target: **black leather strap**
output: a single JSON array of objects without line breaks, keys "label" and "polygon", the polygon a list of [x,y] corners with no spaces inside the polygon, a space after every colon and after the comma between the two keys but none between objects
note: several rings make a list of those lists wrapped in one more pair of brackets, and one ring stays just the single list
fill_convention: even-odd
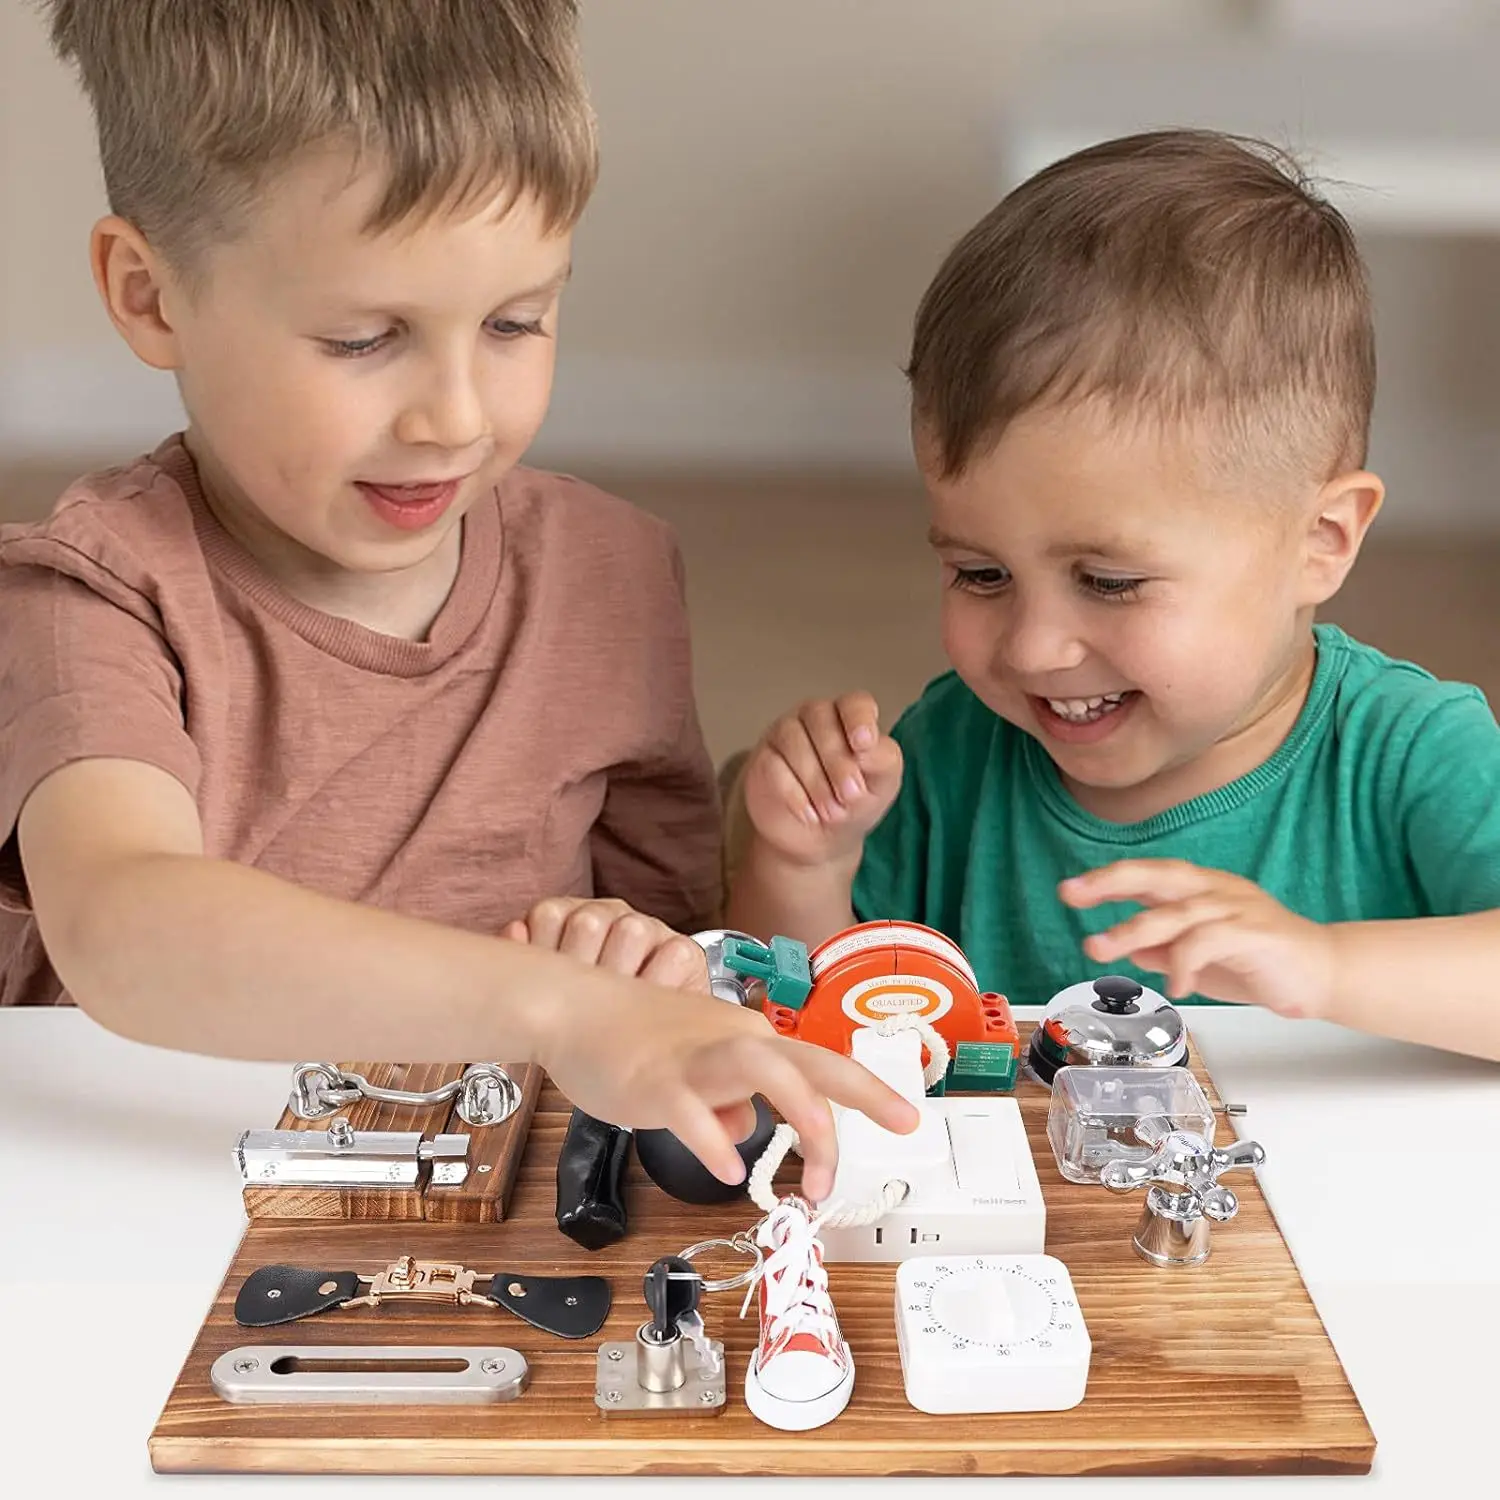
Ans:
[{"label": "black leather strap", "polygon": [[556,1218],[559,1230],[587,1250],[598,1250],[621,1239],[626,1234],[627,1220],[624,1198],[624,1180],[631,1147],[631,1132],[574,1109],[558,1158]]},{"label": "black leather strap", "polygon": [[[502,1272],[475,1289],[492,1298],[500,1307],[540,1330],[568,1339],[582,1339],[596,1333],[605,1322],[612,1304],[611,1284],[601,1276],[549,1277]],[[247,1277],[236,1297],[234,1312],[237,1323],[246,1327],[268,1327],[288,1323],[336,1307],[360,1294],[360,1279],[354,1271],[335,1272],[279,1265],[258,1268]]]},{"label": "black leather strap", "polygon": [[245,1327],[267,1327],[287,1323],[327,1310],[357,1295],[360,1277],[353,1271],[322,1271],[282,1265],[260,1267],[247,1277],[236,1297],[234,1311],[236,1322]]},{"label": "black leather strap", "polygon": [[608,1316],[612,1300],[610,1283],[602,1277],[539,1277],[501,1272],[494,1276],[487,1290],[488,1294],[505,1309],[540,1330],[568,1339],[582,1339],[599,1331]]}]

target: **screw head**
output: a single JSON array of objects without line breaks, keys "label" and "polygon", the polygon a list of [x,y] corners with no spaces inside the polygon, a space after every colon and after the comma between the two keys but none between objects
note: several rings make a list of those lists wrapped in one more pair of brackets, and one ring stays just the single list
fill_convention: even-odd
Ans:
[{"label": "screw head", "polygon": [[565,1305],[570,1306],[576,1306],[578,1301],[577,1296],[570,1295],[565,1298]]},{"label": "screw head", "polygon": [[477,1172],[481,1174],[486,1174],[492,1171],[492,1164],[485,1163],[479,1165],[477,1168]]},{"label": "screw head", "polygon": [[612,1404],[616,1404],[622,1401],[623,1397],[622,1393],[618,1390],[612,1389],[604,1393],[604,1397],[605,1401]]},{"label": "screw head", "polygon": [[271,1300],[277,1299],[283,1294],[279,1288],[271,1288],[266,1293],[267,1298]]},{"label": "screw head", "polygon": [[620,1362],[623,1358],[623,1351],[616,1349],[608,1350],[606,1357],[610,1362]]},{"label": "screw head", "polygon": [[233,1368],[236,1373],[243,1374],[251,1373],[258,1369],[260,1363],[258,1359],[251,1357],[247,1357],[235,1361]]},{"label": "screw head", "polygon": [[701,1391],[698,1399],[700,1403],[705,1405],[716,1404],[718,1396],[715,1391],[706,1389]]},{"label": "screw head", "polygon": [[506,1360],[496,1357],[490,1357],[481,1361],[480,1369],[486,1374],[497,1375],[503,1372],[506,1368]]}]

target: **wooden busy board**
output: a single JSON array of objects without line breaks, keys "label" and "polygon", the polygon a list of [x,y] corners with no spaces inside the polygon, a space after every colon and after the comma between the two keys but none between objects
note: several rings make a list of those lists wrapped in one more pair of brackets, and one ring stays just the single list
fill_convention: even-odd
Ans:
[{"label": "wooden busy board", "polygon": [[[640,1279],[649,1262],[704,1238],[746,1228],[757,1212],[749,1203],[698,1209],[669,1200],[632,1164],[629,1237],[594,1255],[575,1247],[555,1227],[555,1164],[570,1109],[550,1083],[544,1088],[504,1222],[252,1221],[148,1443],[157,1471],[382,1473],[808,1475],[1366,1473],[1376,1441],[1252,1173],[1233,1174],[1241,1205],[1237,1220],[1213,1229],[1213,1254],[1200,1268],[1165,1270],[1145,1265],[1130,1247],[1143,1193],[1118,1196],[1061,1179],[1045,1137],[1048,1091],[1025,1079],[1017,1088],[1047,1206],[1046,1250],[1069,1266],[1094,1349],[1085,1400],[1069,1412],[1029,1415],[928,1416],[906,1403],[893,1318],[894,1265],[838,1264],[829,1267],[832,1297],[857,1365],[856,1387],[847,1410],[831,1424],[804,1435],[779,1432],[756,1422],[743,1404],[744,1371],[757,1334],[755,1315],[739,1320],[739,1291],[704,1298],[707,1331],[726,1345],[730,1399],[718,1416],[605,1417],[593,1402],[598,1343],[631,1338],[645,1315]],[[208,1380],[216,1356],[245,1344],[506,1344],[523,1352],[531,1367],[531,1385],[517,1401],[497,1406],[242,1406],[219,1400]],[[486,1273],[603,1274],[614,1284],[614,1310],[598,1336],[575,1343],[544,1335],[498,1309],[417,1304],[334,1311],[279,1328],[243,1330],[232,1319],[234,1295],[249,1272],[270,1262],[372,1273],[403,1254],[461,1263]],[[711,1277],[740,1267],[727,1260],[704,1264]]]}]

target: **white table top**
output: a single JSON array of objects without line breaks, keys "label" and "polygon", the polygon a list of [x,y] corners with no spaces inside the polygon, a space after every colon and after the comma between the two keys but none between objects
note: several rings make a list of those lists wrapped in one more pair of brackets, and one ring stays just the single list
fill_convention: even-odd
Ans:
[{"label": "white table top", "polygon": [[[73,1010],[0,1011],[0,1451],[8,1481],[62,1482],[102,1495],[229,1492],[232,1476],[153,1476],[145,1444],[245,1225],[229,1148],[243,1128],[274,1119],[286,1099],[290,1064],[237,1064],[148,1049],[118,1039]],[[1236,1008],[1196,1012],[1189,1022],[1225,1098],[1249,1107],[1239,1129],[1266,1146],[1263,1186],[1379,1442],[1373,1476],[1339,1485],[1389,1497],[1441,1492],[1445,1483],[1468,1478],[1472,1495],[1494,1490],[1500,1330],[1500,1198],[1483,1142],[1500,1140],[1500,1067]],[[1011,1480],[1006,1496],[1055,1496],[1081,1488],[1121,1496],[1159,1492],[1159,1479]],[[1327,1494],[1329,1480],[1254,1478],[1195,1482],[1193,1489],[1233,1484],[1236,1500]],[[438,1495],[455,1481],[398,1477],[380,1481],[383,1493]],[[657,1484],[652,1480],[507,1480],[507,1493],[544,1487]],[[293,1477],[276,1480],[278,1496],[358,1481]],[[941,1480],[902,1480],[904,1490],[934,1489]],[[69,1190],[76,1177],[91,1184],[88,1197]],[[693,1481],[726,1492],[730,1480]],[[84,1385],[106,1393],[83,1404]],[[774,1481],[735,1480],[742,1491]]]}]

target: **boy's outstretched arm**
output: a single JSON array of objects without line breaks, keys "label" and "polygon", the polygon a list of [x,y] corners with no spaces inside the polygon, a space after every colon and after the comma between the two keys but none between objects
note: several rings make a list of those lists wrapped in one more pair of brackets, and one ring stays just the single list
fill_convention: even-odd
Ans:
[{"label": "boy's outstretched arm", "polygon": [[816,1199],[829,1191],[836,1149],[827,1098],[851,1105],[897,1130],[911,1129],[917,1117],[904,1100],[846,1057],[779,1038],[759,1014],[666,987],[691,972],[692,940],[662,943],[634,979],[528,944],[469,933],[328,898],[251,868],[205,858],[196,805],[184,787],[164,771],[132,760],[75,761],[45,778],[26,800],[19,823],[21,852],[35,913],[53,965],[78,1005],[107,1028],[141,1042],[231,1058],[262,1059],[341,1055],[356,1041],[361,1055],[414,1062],[528,1058],[543,1065],[574,1104],[615,1124],[670,1128],[724,1180],[738,1181],[743,1171],[725,1122],[759,1091],[796,1127],[804,1142],[806,1191]]},{"label": "boy's outstretched arm", "polygon": [[1321,924],[1294,914],[1246,878],[1173,860],[1125,860],[1062,882],[1060,896],[1080,909],[1117,901],[1139,902],[1145,909],[1085,941],[1087,955],[1103,964],[1127,956],[1140,967],[1167,975],[1167,994],[1179,998],[1196,992],[1219,1000],[1258,1004],[1286,1016],[1327,1020],[1392,1039],[1427,1043],[1500,1062],[1500,1012],[1493,995],[1494,974],[1500,973],[1500,909],[1451,917]]},{"label": "boy's outstretched arm", "polygon": [[1327,1019],[1383,1036],[1430,1044],[1500,1062],[1500,1007],[1495,1003],[1494,978],[1500,971],[1500,909],[1463,916],[1340,924],[1328,928],[1334,944],[1336,981]]},{"label": "boy's outstretched arm", "polygon": [[744,811],[752,829],[737,870],[731,872],[725,924],[765,939],[777,934],[795,938],[812,947],[855,922],[850,895],[867,834],[880,822],[901,788],[902,756],[898,744],[880,732],[878,706],[868,693],[852,693],[835,700],[811,700],[777,721],[751,753],[742,778]]}]

